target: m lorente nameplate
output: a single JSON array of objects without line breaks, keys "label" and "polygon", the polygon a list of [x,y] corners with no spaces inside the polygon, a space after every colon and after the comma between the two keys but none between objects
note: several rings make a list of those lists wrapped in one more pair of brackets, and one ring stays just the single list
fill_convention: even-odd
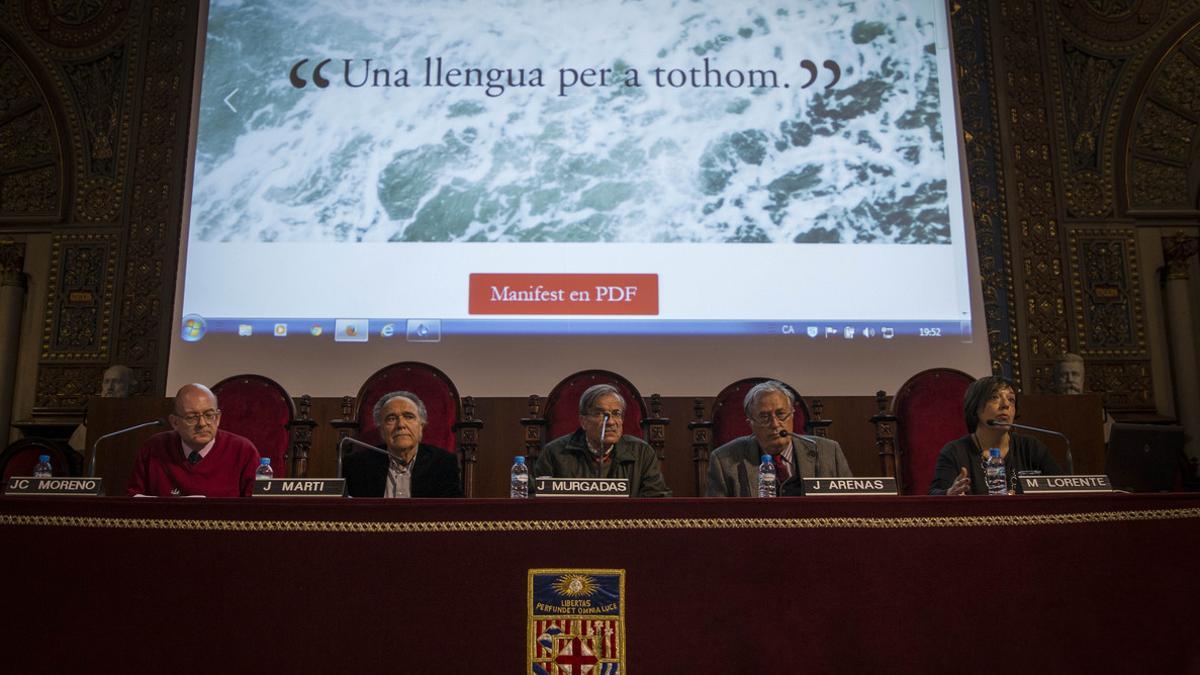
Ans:
[{"label": "m lorente nameplate", "polygon": [[5,495],[31,495],[98,496],[104,494],[103,478],[58,477],[43,478],[15,476],[9,478],[5,487]]},{"label": "m lorente nameplate", "polygon": [[861,478],[802,478],[804,495],[809,496],[827,495],[838,496],[887,495],[894,496],[898,494],[895,478],[889,477],[863,477]]},{"label": "m lorente nameplate", "polygon": [[345,490],[345,479],[301,479],[276,478],[256,480],[253,489],[253,497],[293,497],[298,496],[321,497],[343,497]]},{"label": "m lorente nameplate", "polygon": [[628,497],[630,493],[629,479],[625,478],[551,478],[541,477],[534,480],[535,496],[540,497]]},{"label": "m lorente nameplate", "polygon": [[1063,493],[1100,493],[1111,492],[1113,488],[1107,475],[1068,475],[1054,476],[1041,475],[1037,476],[1022,476],[1018,479],[1022,494]]}]

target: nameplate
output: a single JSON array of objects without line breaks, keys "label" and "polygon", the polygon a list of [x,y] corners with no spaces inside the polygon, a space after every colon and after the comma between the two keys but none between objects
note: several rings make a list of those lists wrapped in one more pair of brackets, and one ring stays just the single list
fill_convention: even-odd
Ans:
[{"label": "nameplate", "polygon": [[876,478],[801,478],[804,484],[804,492],[805,496],[822,495],[850,496],[859,495],[889,495],[896,496],[896,479],[881,476]]},{"label": "nameplate", "polygon": [[534,479],[535,496],[542,497],[628,497],[630,490],[629,479],[625,478],[543,478]]},{"label": "nameplate", "polygon": [[1042,475],[1038,476],[1020,476],[1017,481],[1021,492],[1025,494],[1058,493],[1086,493],[1111,492],[1113,488],[1108,475],[1067,475],[1053,476]]},{"label": "nameplate", "polygon": [[254,481],[253,496],[260,497],[282,497],[305,496],[330,497],[343,497],[345,490],[345,479],[301,479],[275,478]]},{"label": "nameplate", "polygon": [[53,495],[98,496],[104,494],[103,478],[60,477],[44,478],[13,476],[8,479],[5,489],[5,495]]}]

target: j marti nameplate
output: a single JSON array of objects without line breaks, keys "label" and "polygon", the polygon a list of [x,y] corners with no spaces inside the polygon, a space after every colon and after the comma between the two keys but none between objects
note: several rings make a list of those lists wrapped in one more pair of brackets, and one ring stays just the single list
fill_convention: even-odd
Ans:
[{"label": "j marti nameplate", "polygon": [[803,488],[803,494],[807,496],[827,495],[836,496],[887,495],[894,496],[898,494],[895,478],[887,477],[864,477],[860,478],[802,478]]},{"label": "j marti nameplate", "polygon": [[628,497],[630,493],[629,479],[625,478],[551,478],[541,477],[534,480],[535,496],[540,497]]},{"label": "j marti nameplate", "polygon": [[345,479],[301,479],[276,478],[255,480],[252,496],[259,497],[289,497],[304,496],[327,497],[343,497],[345,489]]},{"label": "j marti nameplate", "polygon": [[1018,490],[1024,494],[1061,493],[1100,493],[1113,491],[1112,484],[1107,475],[1070,475],[1052,476],[1041,475],[1037,476],[1019,476],[1018,481]]},{"label": "j marti nameplate", "polygon": [[31,495],[98,496],[104,494],[103,478],[58,477],[44,478],[15,476],[9,478],[5,486],[5,495]]}]

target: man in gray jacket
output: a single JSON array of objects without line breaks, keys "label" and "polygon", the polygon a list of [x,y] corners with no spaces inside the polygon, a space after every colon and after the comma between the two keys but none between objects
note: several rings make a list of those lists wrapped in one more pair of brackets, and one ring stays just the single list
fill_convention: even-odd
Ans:
[{"label": "man in gray jacket", "polygon": [[626,404],[616,387],[606,384],[598,384],[587,389],[580,398],[579,411],[580,428],[573,433],[556,439],[547,444],[538,457],[533,468],[534,477],[575,478],[629,478],[631,497],[660,497],[671,496],[671,491],[664,481],[655,452],[647,443],[637,437],[621,434]]},{"label": "man in gray jacket", "polygon": [[753,433],[730,441],[712,452],[709,459],[707,496],[758,496],[758,469],[763,454],[772,455],[778,474],[778,491],[785,495],[800,495],[798,479],[802,477],[850,477],[852,474],[839,443],[825,438],[795,434],[792,430],[795,401],[789,388],[776,380],[759,383],[749,391],[744,400],[744,409]]}]

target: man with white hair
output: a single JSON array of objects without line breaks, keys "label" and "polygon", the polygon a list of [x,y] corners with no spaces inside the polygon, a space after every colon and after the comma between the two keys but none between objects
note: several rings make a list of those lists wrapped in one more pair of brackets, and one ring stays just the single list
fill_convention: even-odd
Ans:
[{"label": "man with white hair", "polygon": [[395,498],[462,497],[457,458],[446,450],[421,442],[428,419],[427,409],[419,397],[409,391],[394,391],[382,396],[373,408],[373,415],[383,441],[375,450],[361,448],[347,455],[343,462],[343,474],[347,482],[347,493],[352,497]]},{"label": "man with white hair", "polygon": [[840,445],[830,439],[793,433],[795,399],[789,388],[780,382],[769,380],[752,387],[744,399],[744,410],[752,429],[752,434],[732,440],[713,451],[710,455],[706,496],[743,497],[758,496],[758,472],[762,455],[771,455],[777,471],[777,492],[786,495],[800,494],[798,479],[802,477],[851,477],[852,473]]}]

